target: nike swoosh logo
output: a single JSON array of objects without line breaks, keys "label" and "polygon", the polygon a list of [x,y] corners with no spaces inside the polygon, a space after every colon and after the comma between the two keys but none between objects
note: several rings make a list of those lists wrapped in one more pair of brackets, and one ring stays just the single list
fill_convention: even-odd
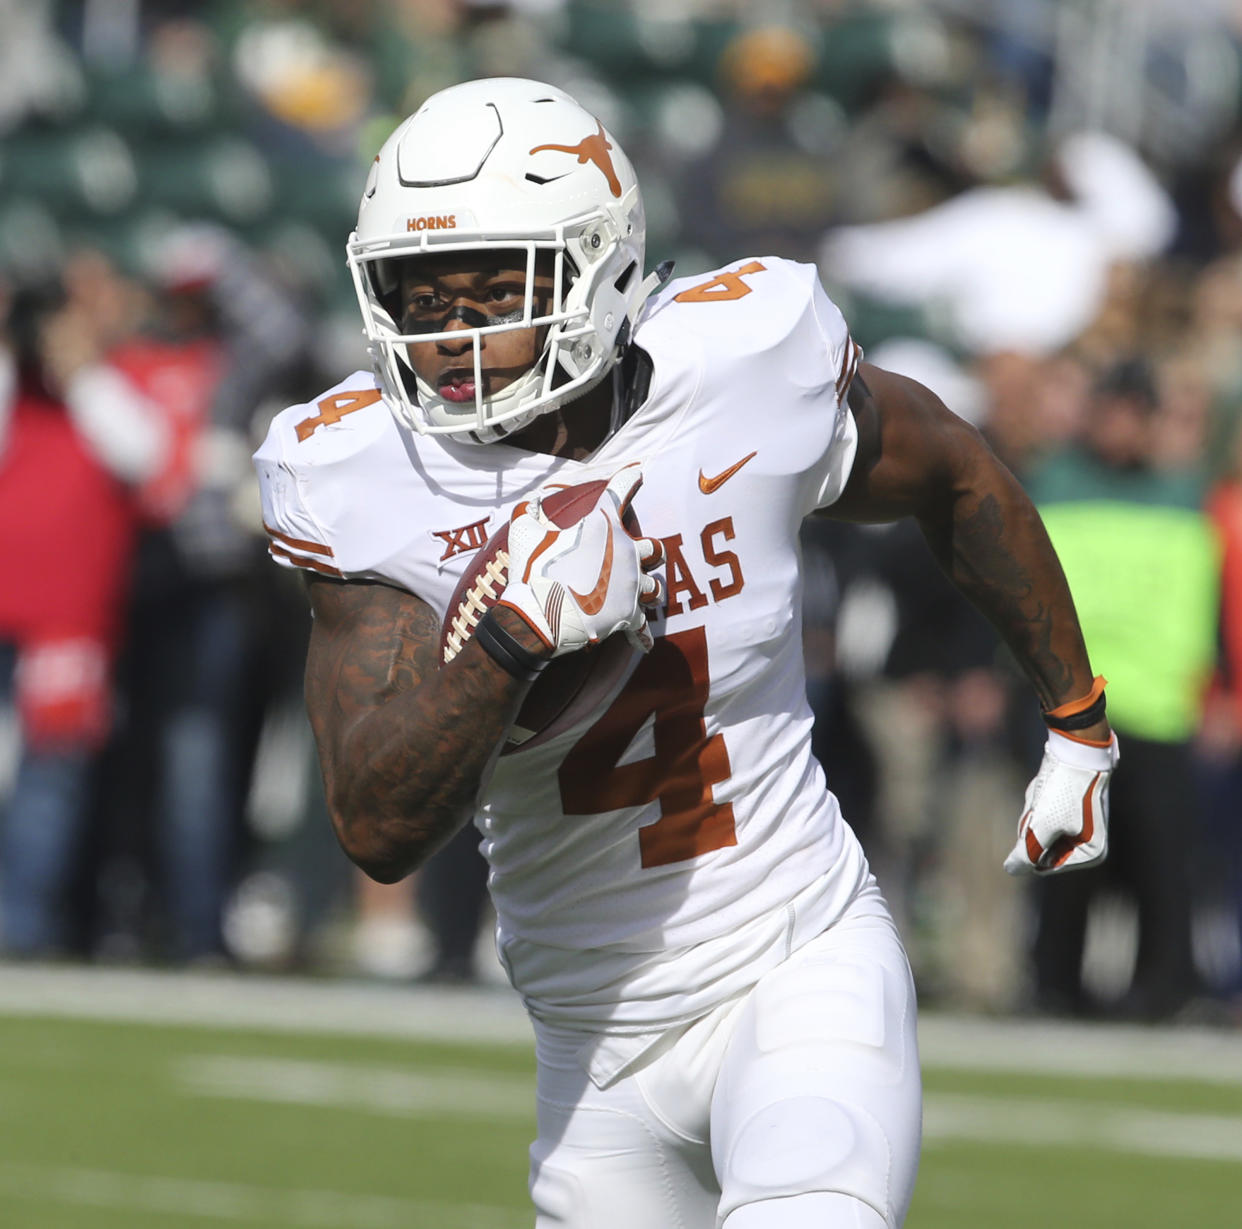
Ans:
[{"label": "nike swoosh logo", "polygon": [[701,469],[698,478],[699,490],[706,495],[710,495],[716,491],[756,455],[756,450],[752,452],[717,475],[710,477],[705,476]]},{"label": "nike swoosh logo", "polygon": [[607,593],[613,556],[613,540],[611,532],[606,540],[606,546],[600,571],[596,584],[590,592],[583,594],[569,586],[569,591],[584,612],[589,615],[594,615],[601,609]]}]

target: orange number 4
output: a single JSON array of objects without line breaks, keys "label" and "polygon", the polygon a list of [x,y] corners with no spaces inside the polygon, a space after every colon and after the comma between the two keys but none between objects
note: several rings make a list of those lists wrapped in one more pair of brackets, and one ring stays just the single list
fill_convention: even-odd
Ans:
[{"label": "orange number 4", "polygon": [[[722,734],[707,735],[704,717],[709,685],[706,636],[702,627],[663,636],[642,660],[612,705],[568,753],[558,773],[564,813],[585,815],[660,802],[661,819],[638,830],[642,867],[656,867],[685,860],[737,843],[732,804],[713,802],[712,785],[727,781],[732,770]],[[653,715],[654,755],[626,763],[619,762],[642,726]]]},{"label": "orange number 4", "polygon": [[316,408],[318,413],[297,423],[295,429],[299,442],[305,441],[319,426],[336,424],[346,415],[378,401],[382,395],[378,388],[342,393],[327,397],[318,402]]},{"label": "orange number 4", "polygon": [[750,293],[754,289],[742,280],[744,276],[764,271],[766,267],[758,261],[751,261],[735,271],[727,271],[708,281],[675,295],[675,301],[685,303],[704,303],[736,300]]}]

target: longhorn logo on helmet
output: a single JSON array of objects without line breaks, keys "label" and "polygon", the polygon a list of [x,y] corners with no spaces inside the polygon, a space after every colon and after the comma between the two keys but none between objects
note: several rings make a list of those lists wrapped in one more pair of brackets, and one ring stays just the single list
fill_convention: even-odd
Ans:
[{"label": "longhorn logo on helmet", "polygon": [[577,155],[578,164],[593,163],[605,176],[613,196],[618,197],[622,196],[622,188],[608,151],[613,148],[606,136],[602,124],[598,124],[598,132],[588,136],[575,145],[570,146],[554,144],[539,145],[529,150],[530,154],[543,151],[554,151]]}]

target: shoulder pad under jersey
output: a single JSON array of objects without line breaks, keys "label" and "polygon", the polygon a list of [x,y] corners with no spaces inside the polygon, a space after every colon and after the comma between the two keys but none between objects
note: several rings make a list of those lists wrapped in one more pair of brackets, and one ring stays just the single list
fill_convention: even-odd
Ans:
[{"label": "shoulder pad under jersey", "polygon": [[671,282],[649,304],[638,327],[637,340],[665,336],[670,344],[696,344],[702,348],[706,378],[725,387],[735,386],[738,379],[789,389],[803,395],[832,391],[834,401],[842,399],[862,353],[852,340],[841,312],[823,290],[815,266],[770,256],[741,259],[713,272]]},{"label": "shoulder pad under jersey", "polygon": [[314,401],[289,407],[275,417],[254,459],[259,482],[264,527],[269,537],[269,552],[278,563],[341,578],[367,570],[363,567],[347,567],[352,560],[343,557],[333,509],[347,497],[352,482],[355,487],[358,462],[372,452],[380,462],[396,446],[397,425],[371,373],[357,371]]}]

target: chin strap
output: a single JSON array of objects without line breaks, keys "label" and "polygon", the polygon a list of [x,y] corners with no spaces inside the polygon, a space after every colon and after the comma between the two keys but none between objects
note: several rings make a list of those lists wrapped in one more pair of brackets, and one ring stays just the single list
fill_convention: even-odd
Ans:
[{"label": "chin strap", "polygon": [[[612,369],[613,395],[609,431],[611,437],[645,400],[649,389],[651,370],[650,360],[644,351],[630,344],[632,329],[631,320],[627,317],[618,333],[615,345],[619,357]],[[674,269],[674,261],[670,259],[659,263],[643,282],[641,288],[644,300],[668,281]]]},{"label": "chin strap", "polygon": [[630,412],[626,372],[631,326],[628,317],[624,320],[617,337],[616,346],[618,357],[611,370],[612,398],[608,436],[614,435],[628,417]]},{"label": "chin strap", "polygon": [[675,262],[670,259],[659,263],[643,282],[641,288],[644,299],[664,285],[672,276]]},{"label": "chin strap", "polygon": [[620,357],[612,368],[612,387],[613,391],[609,435],[615,433],[645,402],[649,392],[653,366],[650,355],[639,346],[630,342],[630,325],[627,319],[619,333],[618,342]]}]

